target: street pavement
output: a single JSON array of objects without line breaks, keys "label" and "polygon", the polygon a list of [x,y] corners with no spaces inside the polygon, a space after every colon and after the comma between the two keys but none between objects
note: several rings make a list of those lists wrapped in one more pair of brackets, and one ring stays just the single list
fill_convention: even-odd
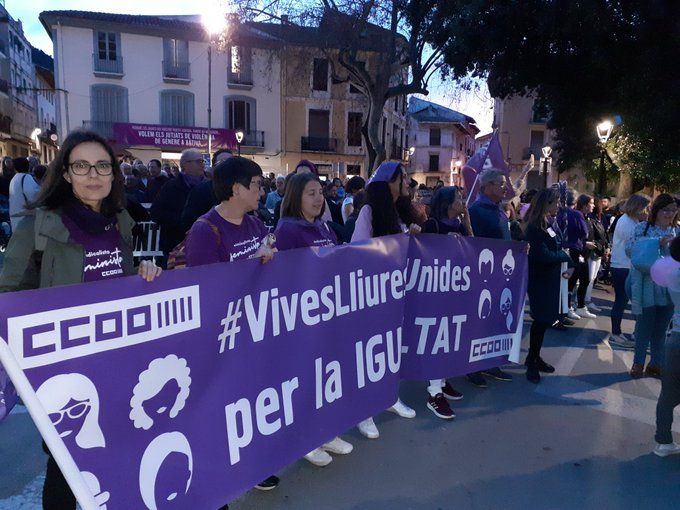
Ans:
[{"label": "street pavement", "polygon": [[[233,510],[314,509],[358,510],[607,509],[675,508],[680,492],[680,456],[661,459],[652,454],[655,408],[661,382],[650,378],[632,381],[626,373],[632,362],[632,352],[610,347],[607,342],[612,297],[607,288],[595,290],[595,301],[606,310],[596,319],[579,321],[566,332],[548,331],[542,357],[557,368],[555,374],[544,376],[539,386],[528,383],[520,366],[507,367],[515,378],[513,382],[489,381],[489,389],[478,389],[461,377],[450,382],[466,396],[453,406],[458,416],[449,422],[436,418],[426,407],[426,382],[403,382],[400,398],[417,410],[417,418],[408,420],[386,412],[375,418],[381,434],[378,440],[367,440],[355,429],[342,436],[356,447],[349,456],[336,456],[329,466],[320,469],[301,459],[278,474],[283,478],[278,489],[265,493],[252,490],[230,505]],[[21,407],[0,424],[0,510],[39,510],[45,460],[38,435],[29,417]],[[628,313],[624,320],[624,331],[631,332],[634,325]],[[523,347],[526,352],[530,321],[526,321]],[[680,432],[680,420],[675,421],[674,432]]]}]

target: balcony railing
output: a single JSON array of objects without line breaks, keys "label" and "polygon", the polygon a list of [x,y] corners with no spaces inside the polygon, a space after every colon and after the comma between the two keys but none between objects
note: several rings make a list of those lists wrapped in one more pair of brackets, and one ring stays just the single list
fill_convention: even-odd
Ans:
[{"label": "balcony railing", "polygon": [[337,139],[324,137],[301,137],[301,150],[311,152],[329,152],[333,153],[337,152]]},{"label": "balcony railing", "polygon": [[109,139],[113,138],[113,121],[101,121],[87,120],[82,122],[85,129],[93,131],[103,137]]},{"label": "balcony railing", "polygon": [[98,53],[93,53],[93,68],[95,73],[101,73],[111,75],[116,75],[123,76],[123,57],[120,55],[116,55],[116,60],[100,59]]},{"label": "balcony railing", "polygon": [[522,155],[522,159],[527,161],[530,157],[532,153],[537,160],[541,158],[542,156],[542,147],[536,146],[534,147],[525,147],[523,150]]},{"label": "balcony railing", "polygon": [[244,137],[241,146],[245,147],[264,148],[264,131],[249,131],[244,133]]},{"label": "balcony railing", "polygon": [[12,130],[12,118],[6,115],[0,115],[0,132],[11,134]]},{"label": "balcony railing", "polygon": [[240,72],[236,72],[228,71],[228,78],[227,76],[228,85],[233,85],[247,87],[252,87],[253,83],[252,73],[250,69],[244,67]]},{"label": "balcony railing", "polygon": [[5,93],[3,94],[9,95],[9,83],[7,80],[1,79],[0,80],[0,93]]},{"label": "balcony railing", "polygon": [[4,40],[0,40],[0,53],[2,53],[5,55],[7,55],[7,45]]},{"label": "balcony railing", "polygon": [[190,63],[186,62],[179,62],[169,61],[163,60],[163,78],[167,80],[175,80],[190,81]]}]

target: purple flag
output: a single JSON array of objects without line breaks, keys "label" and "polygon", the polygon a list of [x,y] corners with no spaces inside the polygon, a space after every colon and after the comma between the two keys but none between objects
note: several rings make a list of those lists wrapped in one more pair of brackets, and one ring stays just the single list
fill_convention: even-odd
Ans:
[{"label": "purple flag", "polygon": [[511,181],[510,175],[510,171],[504,159],[499,137],[498,131],[495,131],[489,142],[478,149],[475,153],[466,163],[463,168],[463,174],[465,186],[468,191],[468,203],[475,200],[479,192],[479,185],[478,176],[485,168],[495,168],[501,170],[505,173],[507,187],[504,199],[509,200],[513,198],[516,194]]},{"label": "purple flag", "polygon": [[80,285],[0,295],[0,336],[0,358],[83,509],[157,509],[164,500],[180,508],[219,508],[261,480],[368,417],[377,414],[396,402],[400,378],[430,379],[466,373],[517,360],[526,280],[526,256],[519,243],[447,236],[394,235],[348,246],[279,252],[268,265],[252,260],[169,271],[150,284],[137,277],[88,283],[86,289]]}]

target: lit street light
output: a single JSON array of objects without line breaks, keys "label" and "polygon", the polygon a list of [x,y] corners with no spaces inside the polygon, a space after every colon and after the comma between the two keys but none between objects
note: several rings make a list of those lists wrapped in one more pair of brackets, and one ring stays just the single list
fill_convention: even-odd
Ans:
[{"label": "lit street light", "polygon": [[597,135],[601,146],[599,173],[598,194],[599,192],[600,197],[604,196],[606,189],[606,173],[604,160],[606,155],[606,149],[604,144],[608,141],[612,131],[613,125],[611,121],[606,120],[598,124],[596,128]]},{"label": "lit street light", "polygon": [[225,13],[215,4],[202,16],[202,23],[208,35],[208,104],[207,108],[208,120],[208,150],[209,158],[212,159],[212,152],[211,111],[212,61],[212,44],[213,36],[222,32],[226,25]]},{"label": "lit street light", "polygon": [[241,144],[244,138],[244,134],[242,130],[241,132],[240,130],[236,132],[236,138],[238,150],[238,156],[242,155],[241,154]]},{"label": "lit street light", "polygon": [[543,166],[544,188],[548,188],[548,176],[550,172],[550,168],[552,159],[551,157],[552,149],[550,146],[546,146],[542,148],[543,157],[541,159]]}]

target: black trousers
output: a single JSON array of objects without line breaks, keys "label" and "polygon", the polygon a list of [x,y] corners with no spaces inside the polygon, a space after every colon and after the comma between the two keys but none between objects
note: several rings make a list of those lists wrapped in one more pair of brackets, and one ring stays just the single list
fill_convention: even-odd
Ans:
[{"label": "black trousers", "polygon": [[577,293],[577,303],[579,309],[585,307],[585,298],[589,282],[590,282],[588,265],[584,257],[584,262],[580,262],[581,251],[569,249],[569,254],[575,265],[575,269],[573,274],[568,283],[568,287],[570,299],[570,305],[572,305],[572,294],[577,282],[579,285]]},{"label": "black trousers", "polygon": [[[76,499],[52,455],[48,453],[48,457],[46,475],[43,490],[43,510],[76,510]],[[43,442],[43,449],[47,451],[46,447]]]},{"label": "black trousers", "polygon": [[550,326],[550,323],[534,320],[531,326],[530,333],[530,345],[527,357],[527,363],[532,363],[538,361],[543,343],[545,333]]},{"label": "black trousers", "polygon": [[680,333],[674,331],[666,345],[666,352],[662,374],[662,378],[661,391],[657,405],[656,414],[656,425],[657,427],[655,437],[656,441],[661,444],[669,444],[673,442],[672,430],[673,416],[674,410],[680,403]]}]

